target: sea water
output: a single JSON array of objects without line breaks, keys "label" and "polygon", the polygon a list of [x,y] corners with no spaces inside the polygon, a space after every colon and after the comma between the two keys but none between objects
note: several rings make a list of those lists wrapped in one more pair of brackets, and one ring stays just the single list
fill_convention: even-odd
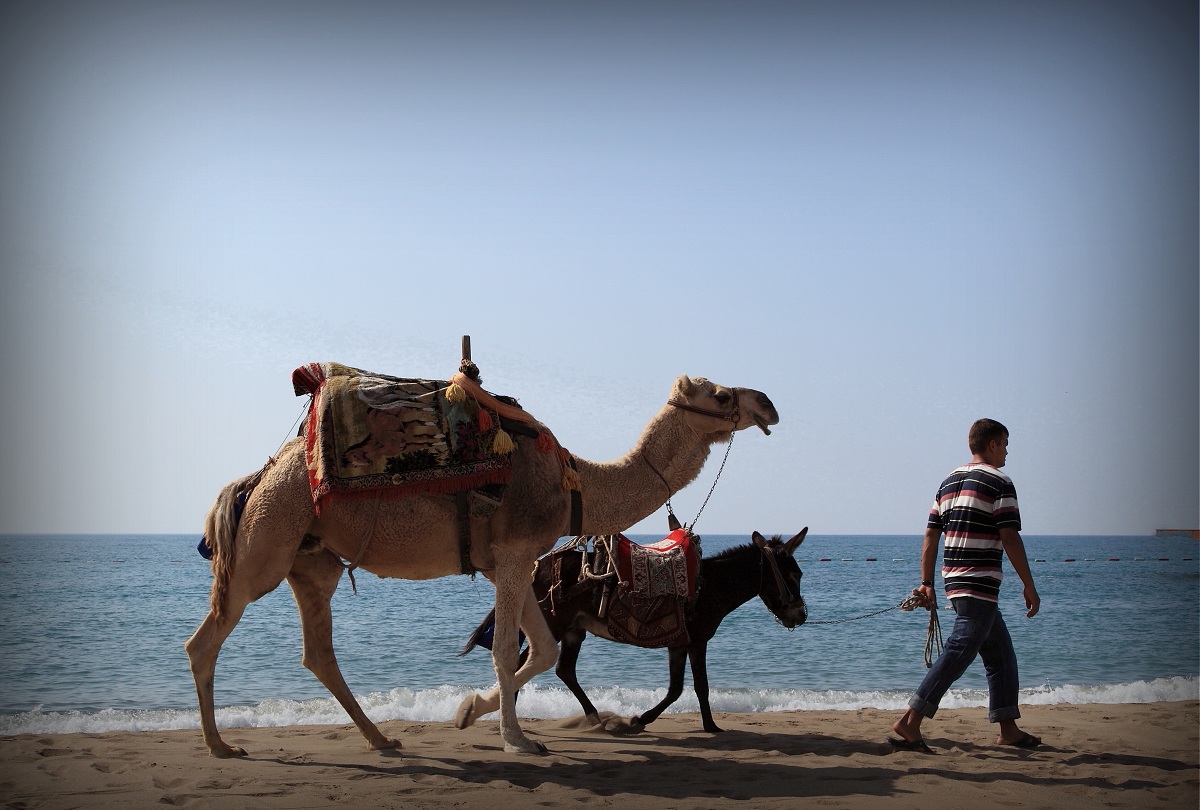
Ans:
[{"label": "sea water", "polygon": [[[0,734],[199,728],[196,698],[183,644],[207,613],[211,568],[195,551],[198,536],[9,536],[0,537]],[[1043,608],[1035,618],[1025,618],[1020,582],[1006,561],[1001,606],[1019,658],[1022,703],[1114,703],[1196,699],[1200,690],[1200,543],[1183,537],[1025,537]],[[929,613],[893,611],[856,619],[898,604],[918,582],[921,539],[915,536],[815,536],[797,550],[811,623],[788,632],[756,598],[729,615],[708,648],[708,666],[714,711],[739,712],[803,709],[902,709],[926,670],[922,659]],[[458,658],[465,640],[492,607],[494,590],[485,579],[458,576],[423,582],[384,580],[359,570],[356,595],[344,576],[333,599],[335,646],[343,674],[372,720],[448,721],[464,696],[495,684],[490,655],[483,649]],[[349,723],[347,715],[300,662],[300,628],[295,606],[286,583],[249,607],[223,648],[215,675],[218,722],[222,727]],[[668,680],[666,652],[625,646],[592,637],[584,643],[578,676],[598,709],[628,715],[647,709],[664,696]],[[538,676],[518,698],[519,715],[546,718],[579,715],[579,705],[551,671]],[[947,707],[986,706],[986,680],[977,661],[941,704]],[[703,536],[705,555],[749,541],[747,536]],[[686,692],[670,711],[697,711],[689,676]],[[954,613],[941,610],[942,631],[948,636]]]}]

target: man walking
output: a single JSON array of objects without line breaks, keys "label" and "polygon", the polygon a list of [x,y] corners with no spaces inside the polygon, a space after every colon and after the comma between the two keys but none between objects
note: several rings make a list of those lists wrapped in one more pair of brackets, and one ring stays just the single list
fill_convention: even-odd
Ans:
[{"label": "man walking", "polygon": [[895,748],[933,753],[921,736],[921,721],[934,716],[946,691],[960,678],[978,654],[983,659],[989,690],[989,721],[1001,725],[997,743],[1032,749],[1042,741],[1018,728],[1018,670],[1013,644],[998,607],[1002,560],[1005,553],[1021,581],[1028,618],[1037,614],[1040,604],[1020,534],[1021,522],[1013,481],[999,469],[1006,464],[1009,432],[1001,423],[983,418],[972,425],[968,436],[971,462],[954,470],[941,484],[929,516],[921,554],[921,585],[917,592],[928,609],[937,610],[933,578],[940,537],[945,534],[942,574],[946,593],[956,613],[955,624],[941,654],[909,701],[909,709],[892,727],[897,736],[888,739]]}]

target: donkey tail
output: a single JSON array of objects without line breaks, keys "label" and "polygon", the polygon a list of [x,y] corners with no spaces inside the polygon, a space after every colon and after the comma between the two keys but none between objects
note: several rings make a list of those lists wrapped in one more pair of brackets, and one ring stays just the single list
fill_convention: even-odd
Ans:
[{"label": "donkey tail", "polygon": [[204,539],[212,554],[211,562],[214,578],[210,598],[210,610],[218,619],[223,615],[230,581],[232,576],[235,557],[234,543],[243,505],[251,492],[261,480],[270,464],[260,470],[236,480],[222,489],[206,516]]},{"label": "donkey tail", "polygon": [[493,635],[495,618],[495,608],[493,608],[484,620],[472,633],[462,650],[458,653],[458,657],[462,657],[466,655],[478,646],[483,646],[489,649],[491,648],[491,640]]}]

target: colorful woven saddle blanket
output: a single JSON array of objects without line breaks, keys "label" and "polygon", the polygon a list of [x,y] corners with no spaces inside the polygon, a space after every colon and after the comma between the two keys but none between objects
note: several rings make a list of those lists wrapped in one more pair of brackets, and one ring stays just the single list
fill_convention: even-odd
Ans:
[{"label": "colorful woven saddle blanket", "polygon": [[356,495],[403,496],[454,493],[511,481],[511,455],[493,450],[494,437],[500,428],[499,416],[469,397],[458,402],[447,400],[448,382],[392,377],[333,363],[309,363],[294,370],[292,377],[295,394],[313,396],[306,422],[306,456],[313,499],[318,508],[332,498]]},{"label": "colorful woven saddle blanket", "polygon": [[686,625],[687,610],[697,593],[701,551],[698,539],[683,529],[678,529],[659,542],[645,546],[638,545],[619,534],[616,550],[616,562],[619,584],[613,593],[607,616],[608,630],[616,640],[644,647],[665,647],[687,645],[690,640]]},{"label": "colorful woven saddle blanket", "polygon": [[685,529],[676,529],[659,542],[643,546],[634,543],[623,535],[618,535],[616,558],[619,581],[630,591],[651,598],[661,596],[674,596],[684,599],[693,599],[696,593],[700,555],[699,540]]}]

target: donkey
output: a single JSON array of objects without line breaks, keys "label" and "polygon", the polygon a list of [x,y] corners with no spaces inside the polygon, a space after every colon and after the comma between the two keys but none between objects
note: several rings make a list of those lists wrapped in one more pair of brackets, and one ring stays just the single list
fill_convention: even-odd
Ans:
[{"label": "donkey", "polygon": [[[670,683],[665,699],[648,711],[630,719],[630,732],[641,732],[682,694],[685,664],[689,660],[705,732],[716,733],[723,730],[714,722],[710,706],[706,658],[707,647],[726,615],[757,595],[781,624],[791,630],[807,621],[807,609],[799,590],[802,573],[793,555],[807,534],[807,527],[785,543],[777,535],[769,541],[755,531],[751,542],[722,552],[710,558],[703,558],[699,566],[701,587],[686,616],[688,644],[668,647]],[[556,640],[562,642],[555,673],[578,699],[590,723],[600,724],[599,714],[576,679],[576,663],[587,632],[613,640],[605,620],[597,616],[603,582],[578,576],[585,556],[582,552],[563,554],[560,577],[556,582],[550,565],[538,565],[533,584],[544,617]],[[493,618],[491,613],[470,637],[461,655],[486,642]],[[554,603],[547,597],[556,585],[567,590],[562,600]]]}]

